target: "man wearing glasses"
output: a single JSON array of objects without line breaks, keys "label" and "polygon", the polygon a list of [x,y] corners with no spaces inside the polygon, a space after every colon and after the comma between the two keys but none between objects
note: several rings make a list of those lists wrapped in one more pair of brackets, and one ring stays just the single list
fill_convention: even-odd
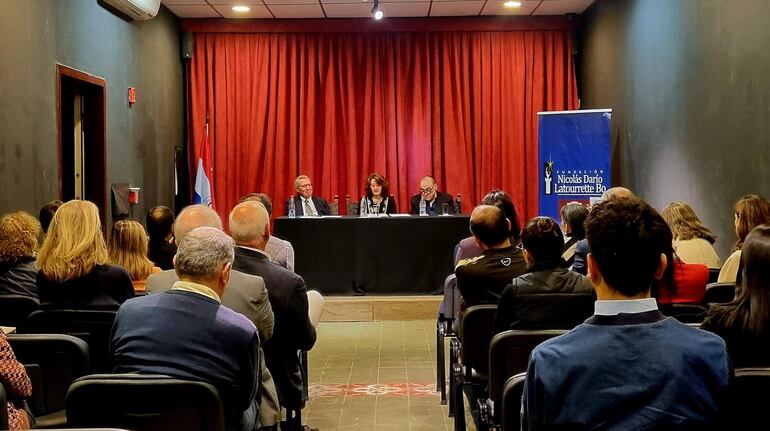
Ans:
[{"label": "man wearing glasses", "polygon": [[313,196],[313,190],[312,183],[309,177],[305,175],[300,175],[295,180],[296,196],[288,201],[286,207],[286,213],[289,214],[289,205],[294,205],[296,216],[316,216],[331,215],[331,211],[327,202],[321,198]]},{"label": "man wearing glasses", "polygon": [[451,195],[437,191],[438,186],[435,179],[430,176],[426,176],[420,180],[420,193],[411,198],[411,202],[410,214],[415,215],[420,214],[420,202],[423,198],[426,203],[426,211],[428,215],[438,215],[442,214],[442,205],[447,204],[448,210],[448,214],[456,214],[455,202]]}]

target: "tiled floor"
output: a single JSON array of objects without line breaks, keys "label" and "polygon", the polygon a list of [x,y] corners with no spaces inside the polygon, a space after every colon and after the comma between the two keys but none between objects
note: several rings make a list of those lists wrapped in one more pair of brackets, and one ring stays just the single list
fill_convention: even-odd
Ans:
[{"label": "tiled floor", "polygon": [[318,342],[309,354],[310,401],[302,413],[305,424],[323,431],[349,430],[406,431],[429,431],[453,429],[452,419],[447,417],[447,406],[441,404],[435,388],[435,320],[421,321],[343,322],[322,322],[318,328]]}]

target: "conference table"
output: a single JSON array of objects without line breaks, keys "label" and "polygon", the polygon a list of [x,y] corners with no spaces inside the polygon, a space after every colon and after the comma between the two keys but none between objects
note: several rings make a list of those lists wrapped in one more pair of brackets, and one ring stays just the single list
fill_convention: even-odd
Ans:
[{"label": "conference table", "polygon": [[444,278],[453,272],[453,253],[455,245],[462,239],[469,236],[469,217],[465,215],[426,216],[360,218],[352,216],[310,217],[293,218],[281,217],[274,219],[274,235],[291,242],[295,252],[295,272],[303,277],[309,289],[317,290],[325,295],[421,295],[442,293]]}]

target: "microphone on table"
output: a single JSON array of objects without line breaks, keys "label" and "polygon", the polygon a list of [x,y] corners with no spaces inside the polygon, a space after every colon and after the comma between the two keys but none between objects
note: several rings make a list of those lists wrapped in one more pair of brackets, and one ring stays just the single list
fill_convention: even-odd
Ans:
[{"label": "microphone on table", "polygon": [[456,203],[455,201],[456,210],[456,214],[460,215],[461,213],[462,215],[462,200],[461,195],[459,192],[457,195]]}]

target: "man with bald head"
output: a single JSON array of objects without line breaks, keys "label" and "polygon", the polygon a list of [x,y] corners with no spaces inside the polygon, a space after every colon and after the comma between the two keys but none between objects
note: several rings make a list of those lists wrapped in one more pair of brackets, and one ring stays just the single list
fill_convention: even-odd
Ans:
[{"label": "man with bald head", "polygon": [[255,326],[247,317],[220,304],[229,282],[234,254],[234,241],[218,228],[200,227],[187,233],[180,241],[174,264],[178,279],[169,290],[161,294],[139,297],[125,302],[119,310],[114,324],[111,344],[114,372],[167,375],[182,379],[209,383],[216,387],[223,400],[227,430],[256,430],[259,426],[259,405],[256,399],[259,380],[259,337]]},{"label": "man with bald head", "polygon": [[451,195],[444,193],[438,191],[438,184],[432,176],[424,176],[420,182],[420,193],[412,197],[410,203],[410,214],[414,215],[418,215],[420,210],[420,201],[425,199],[426,205],[426,211],[428,215],[438,215],[442,214],[442,204],[448,204],[449,214],[456,214],[455,202]]},{"label": "man with bald head", "polygon": [[[259,331],[260,338],[263,344],[273,336],[274,318],[264,280],[260,277],[232,270],[226,288],[222,297],[222,304],[245,316],[254,323]],[[181,242],[190,231],[200,227],[210,227],[222,231],[222,223],[218,214],[208,206],[202,205],[191,205],[183,209],[176,219],[174,226],[174,233],[177,243]],[[262,378],[260,389],[260,409],[262,426],[276,424],[279,416],[278,397],[270,373],[265,369],[265,360],[261,362]],[[164,292],[170,289],[179,280],[175,270],[170,270],[151,275],[147,280],[147,293],[152,294]]]},{"label": "man with bald head", "polygon": [[269,217],[264,205],[255,201],[246,201],[237,205],[229,215],[229,224],[232,236],[236,243],[234,269],[250,274],[261,276],[265,281],[276,322],[273,338],[264,345],[267,366],[274,378],[282,405],[289,409],[301,409],[304,405],[303,383],[299,357],[299,350],[309,351],[316,342],[316,332],[310,321],[306,286],[302,277],[270,261],[265,249],[270,234],[269,225]]},{"label": "man with bald head", "polygon": [[513,246],[510,241],[510,229],[511,223],[498,207],[489,205],[479,205],[473,211],[470,218],[470,231],[474,240],[482,251],[480,256],[459,261],[455,270],[457,281],[457,287],[463,298],[462,309],[475,305],[490,304],[497,304],[506,285],[525,271],[526,263],[520,250]]}]

